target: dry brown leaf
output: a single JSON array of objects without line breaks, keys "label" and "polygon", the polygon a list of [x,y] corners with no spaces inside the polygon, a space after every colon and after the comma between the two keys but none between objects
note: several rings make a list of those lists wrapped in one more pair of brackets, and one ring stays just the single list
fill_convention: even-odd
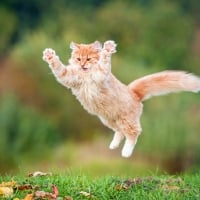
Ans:
[{"label": "dry brown leaf", "polygon": [[132,179],[126,180],[121,184],[118,184],[116,187],[117,190],[126,190],[133,186],[134,185],[142,184],[143,180],[140,178],[136,178]]},{"label": "dry brown leaf", "polygon": [[52,185],[52,193],[47,192],[43,191],[37,191],[34,193],[34,197],[41,199],[43,199],[56,200],[59,194],[57,187],[54,185]]},{"label": "dry brown leaf", "polygon": [[34,186],[34,187],[30,184],[25,184],[23,185],[17,185],[15,188],[19,190],[23,190],[21,191],[26,190],[31,190],[37,188],[37,186]]}]

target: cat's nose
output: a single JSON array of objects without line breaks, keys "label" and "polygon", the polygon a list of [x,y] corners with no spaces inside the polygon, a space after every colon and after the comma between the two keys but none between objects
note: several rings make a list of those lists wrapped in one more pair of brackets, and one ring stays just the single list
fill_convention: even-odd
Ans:
[{"label": "cat's nose", "polygon": [[86,61],[82,61],[81,63],[80,61],[80,64],[82,68],[85,67],[86,63]]},{"label": "cat's nose", "polygon": [[86,62],[82,63],[81,62],[81,67],[84,68],[86,64]]}]

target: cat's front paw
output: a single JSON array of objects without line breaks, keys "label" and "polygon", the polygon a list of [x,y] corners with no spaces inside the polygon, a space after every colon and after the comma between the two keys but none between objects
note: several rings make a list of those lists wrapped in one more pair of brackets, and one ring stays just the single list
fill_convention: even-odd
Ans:
[{"label": "cat's front paw", "polygon": [[46,48],[43,52],[43,57],[42,57],[44,61],[48,62],[47,63],[51,62],[56,55],[56,54],[54,50],[50,48]]},{"label": "cat's front paw", "polygon": [[111,40],[109,40],[105,42],[103,48],[107,53],[112,54],[116,52],[116,48],[117,44],[113,41]]}]

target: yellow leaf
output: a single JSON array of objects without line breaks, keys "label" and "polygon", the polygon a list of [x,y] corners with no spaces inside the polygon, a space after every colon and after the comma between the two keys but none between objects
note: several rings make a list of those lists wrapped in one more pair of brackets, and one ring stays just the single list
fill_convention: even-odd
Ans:
[{"label": "yellow leaf", "polygon": [[0,187],[0,196],[3,196],[8,197],[12,196],[13,192],[13,188],[9,187]]},{"label": "yellow leaf", "polygon": [[2,182],[0,185],[0,187],[12,187],[16,186],[17,182],[12,180],[13,181],[6,182]]},{"label": "yellow leaf", "polygon": [[25,198],[22,200],[33,200],[33,196],[35,195],[32,194],[27,194]]}]

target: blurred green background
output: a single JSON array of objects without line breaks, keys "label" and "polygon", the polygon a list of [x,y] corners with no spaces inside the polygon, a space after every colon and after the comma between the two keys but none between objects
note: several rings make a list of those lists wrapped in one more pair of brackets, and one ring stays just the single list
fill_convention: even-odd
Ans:
[{"label": "blurred green background", "polygon": [[133,156],[129,159],[123,159],[120,155],[120,150],[112,151],[107,149],[113,133],[101,124],[97,118],[88,114],[83,109],[69,90],[57,83],[46,63],[42,62],[42,51],[47,47],[54,48],[63,62],[67,63],[70,56],[69,42],[74,41],[80,43],[90,43],[96,40],[103,41],[111,39],[118,43],[118,53],[112,57],[112,71],[122,82],[128,83],[135,79],[151,73],[169,69],[181,69],[200,75],[200,0],[194,0],[107,0],[47,0],[0,0],[0,174],[35,170],[78,170],[97,176],[106,174],[127,175],[146,174],[150,172],[155,172],[179,173],[187,171],[196,171],[200,166],[200,95],[190,93],[172,94],[162,97],[156,97],[144,103],[144,112],[142,118],[143,133],[140,137]]}]

